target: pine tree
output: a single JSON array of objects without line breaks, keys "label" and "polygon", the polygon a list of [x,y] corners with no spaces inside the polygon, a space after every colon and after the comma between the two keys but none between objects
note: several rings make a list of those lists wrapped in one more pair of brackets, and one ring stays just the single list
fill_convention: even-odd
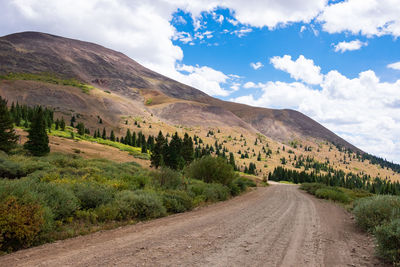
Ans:
[{"label": "pine tree", "polygon": [[59,130],[59,127],[60,123],[59,119],[56,119],[55,124],[55,130]]},{"label": "pine tree", "polygon": [[7,153],[13,148],[15,147],[18,137],[15,132],[11,115],[8,109],[6,100],[0,97],[0,150],[1,150]]},{"label": "pine tree", "polygon": [[61,118],[60,127],[62,131],[66,131],[65,130],[66,125],[63,117]]},{"label": "pine tree", "polygon": [[125,144],[130,145],[132,145],[132,137],[130,129],[128,129],[126,135],[124,139],[125,143]]},{"label": "pine tree", "polygon": [[113,130],[111,130],[110,137],[110,141],[115,141],[115,135]]},{"label": "pine tree", "polygon": [[229,158],[229,163],[234,169],[235,171],[236,169],[235,161],[234,157],[234,154],[231,152],[230,151]]},{"label": "pine tree", "polygon": [[259,152],[257,159],[257,161],[261,161],[261,153]]},{"label": "pine tree", "polygon": [[176,131],[175,133],[172,137],[171,141],[169,145],[168,153],[169,157],[169,161],[167,166],[173,169],[180,169],[184,163],[182,164],[182,160],[184,162],[184,161],[181,155],[182,147],[182,141],[180,137],[178,135]]},{"label": "pine tree", "polygon": [[191,163],[194,159],[194,151],[192,138],[186,133],[185,133],[182,146],[182,150],[181,154],[187,165]]},{"label": "pine tree", "polygon": [[162,156],[163,148],[165,143],[165,139],[161,131],[159,131],[159,133],[156,139],[155,138],[155,143],[151,151],[151,165],[155,167],[156,169],[160,166],[162,165],[163,161],[163,154]]},{"label": "pine tree", "polygon": [[147,146],[146,142],[143,142],[142,144],[141,153],[147,153]]},{"label": "pine tree", "polygon": [[103,128],[102,139],[106,140],[104,139],[107,139],[107,136],[105,127]]},{"label": "pine tree", "polygon": [[46,123],[42,107],[39,106],[36,111],[33,118],[30,129],[29,130],[28,141],[24,144],[24,148],[28,150],[35,156],[43,156],[50,152],[49,143],[49,139],[47,135],[46,128]]},{"label": "pine tree", "polygon": [[81,121],[77,126],[78,134],[83,136],[85,133],[85,127],[83,123]]},{"label": "pine tree", "polygon": [[74,123],[76,122],[76,119],[74,115],[71,117],[70,124],[71,125],[69,126],[74,127]]}]

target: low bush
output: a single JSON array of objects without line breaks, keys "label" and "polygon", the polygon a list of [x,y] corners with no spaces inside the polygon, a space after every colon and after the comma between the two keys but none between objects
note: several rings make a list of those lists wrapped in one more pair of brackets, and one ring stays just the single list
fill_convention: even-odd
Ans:
[{"label": "low bush", "polygon": [[166,208],[168,212],[177,213],[183,212],[189,210],[193,209],[193,199],[184,191],[173,190],[169,190],[167,191],[162,193],[163,204]]},{"label": "low bush", "polygon": [[232,183],[232,182],[237,176],[233,169],[232,165],[228,164],[225,159],[218,157],[205,156],[192,162],[189,166],[186,167],[184,172],[186,176],[194,179],[201,180],[207,183],[219,183],[224,185],[228,185]]},{"label": "low bush", "polygon": [[105,186],[94,183],[78,183],[73,185],[73,189],[75,196],[80,200],[80,206],[84,209],[93,209],[103,204],[109,203],[113,199],[114,191],[109,188]]},{"label": "low bush", "polygon": [[382,225],[387,223],[391,221],[392,219],[400,217],[400,197],[397,196],[381,195],[365,198],[360,199],[355,202],[355,206],[353,211],[357,224],[363,229],[370,232],[374,231],[376,226]]},{"label": "low bush", "polygon": [[375,231],[375,235],[377,243],[376,249],[378,256],[384,259],[393,263],[393,265],[398,266],[400,265],[400,218],[397,218],[388,223],[376,227]]},{"label": "low bush", "polygon": [[166,167],[164,167],[158,172],[154,172],[153,177],[155,185],[162,188],[169,189],[175,189],[179,188],[182,184],[182,177],[180,173],[174,170],[170,169]]},{"label": "low bush", "polygon": [[67,218],[73,215],[76,210],[80,207],[78,198],[74,194],[70,189],[65,186],[51,183],[45,183],[42,182],[31,185],[31,189],[37,194],[43,204],[50,208],[55,220],[62,220]]},{"label": "low bush", "polygon": [[31,246],[41,230],[44,223],[44,213],[41,206],[37,203],[23,203],[13,196],[10,196],[0,201],[0,250],[11,251],[21,248],[25,248]]},{"label": "low bush", "polygon": [[300,187],[300,189],[304,190],[309,193],[313,195],[315,195],[316,191],[321,188],[326,187],[324,184],[318,183],[302,183]]},{"label": "low bush", "polygon": [[120,215],[120,218],[124,219],[131,218],[155,218],[164,216],[166,214],[166,210],[160,198],[157,194],[153,192],[141,191],[134,191],[136,192],[128,191],[121,191],[116,195],[115,204],[118,207]]},{"label": "low bush", "polygon": [[322,187],[324,188],[320,188],[315,191],[315,196],[318,196],[316,197],[321,198],[335,201],[343,203],[349,203],[350,201],[350,199],[344,192],[340,191],[340,189],[333,187]]}]

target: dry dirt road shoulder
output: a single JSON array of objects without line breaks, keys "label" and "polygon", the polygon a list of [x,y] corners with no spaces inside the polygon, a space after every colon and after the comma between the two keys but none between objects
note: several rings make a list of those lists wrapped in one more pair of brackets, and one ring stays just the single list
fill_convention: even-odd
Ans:
[{"label": "dry dirt road shoulder", "polygon": [[273,185],[266,188],[261,188],[228,201],[209,206],[195,211],[171,216],[122,228],[79,237],[17,252],[0,258],[0,266],[373,266],[382,265],[373,255],[373,248],[371,239],[357,229],[349,214],[337,205],[318,199],[301,191],[295,185]]}]

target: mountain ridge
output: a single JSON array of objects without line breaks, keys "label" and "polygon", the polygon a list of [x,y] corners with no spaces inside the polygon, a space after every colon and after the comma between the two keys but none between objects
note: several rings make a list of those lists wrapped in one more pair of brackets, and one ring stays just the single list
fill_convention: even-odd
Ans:
[{"label": "mountain ridge", "polygon": [[[289,142],[298,138],[313,138],[337,144],[353,151],[363,153],[360,149],[351,144],[307,116],[295,110],[285,109],[280,110],[256,107],[225,101],[211,97],[201,91],[173,80],[167,77],[149,70],[124,54],[93,43],[71,39],[45,33],[31,32],[23,32],[0,37],[0,74],[15,73],[54,73],[66,78],[74,78],[104,90],[108,90],[119,95],[127,98],[138,106],[145,101],[144,96],[150,91],[155,91],[174,100],[174,103],[167,104],[168,108],[155,105],[142,105],[143,108],[156,111],[161,118],[170,119],[175,123],[186,124],[185,117],[176,115],[183,110],[182,105],[186,105],[189,115],[193,115],[193,122],[204,120],[206,125],[208,124],[207,117],[213,117],[210,125],[226,125],[234,127],[241,127],[247,130],[259,132],[275,140],[282,142]],[[204,116],[199,116],[201,112],[206,112]],[[224,115],[219,118],[220,113]]]}]

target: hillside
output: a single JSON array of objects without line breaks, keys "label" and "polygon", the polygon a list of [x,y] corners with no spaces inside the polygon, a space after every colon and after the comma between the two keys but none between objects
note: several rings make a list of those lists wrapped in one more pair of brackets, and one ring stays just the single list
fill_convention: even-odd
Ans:
[{"label": "hillside", "polygon": [[[100,128],[112,129],[120,136],[124,136],[127,130],[141,131],[146,135],[156,135],[159,130],[171,134],[176,131],[182,136],[186,131],[192,136],[196,135],[204,140],[204,145],[213,145],[216,141],[235,154],[236,161],[241,170],[251,162],[255,163],[260,176],[267,174],[284,161],[287,168],[294,168],[300,158],[304,159],[308,158],[312,164],[316,163],[349,172],[400,180],[400,175],[389,169],[370,164],[368,160],[363,160],[353,152],[363,155],[362,151],[344,140],[315,121],[297,111],[260,108],[228,102],[213,98],[198,90],[175,81],[149,70],[123,54],[94,44],[37,32],[26,32],[0,37],[0,95],[11,101],[25,104],[50,106],[55,109],[57,118],[63,117],[67,120],[74,116],[84,123],[92,132]],[[241,158],[241,154],[246,154],[246,158]],[[259,153],[261,158],[257,160]]]}]

